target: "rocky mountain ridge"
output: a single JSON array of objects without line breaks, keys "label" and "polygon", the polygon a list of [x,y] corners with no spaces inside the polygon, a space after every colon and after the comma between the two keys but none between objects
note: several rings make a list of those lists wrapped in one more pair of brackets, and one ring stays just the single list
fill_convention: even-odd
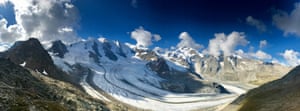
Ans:
[{"label": "rocky mountain ridge", "polygon": [[300,66],[297,66],[288,73],[283,77],[279,79],[265,84],[248,92],[244,95],[243,95],[238,98],[232,103],[223,110],[226,111],[230,111],[234,110],[243,111],[275,111],[273,110],[280,111],[294,111],[299,110],[300,107],[299,102],[300,104],[300,99],[298,95],[300,94],[300,88],[298,87],[300,84]]},{"label": "rocky mountain ridge", "polygon": [[[1,57],[18,65],[23,66],[29,70],[34,77],[46,82],[45,88],[54,82],[46,83],[48,79],[59,80],[70,83],[75,89],[66,93],[54,93],[62,95],[68,94],[74,95],[82,93],[74,94],[74,90],[77,90],[86,92],[86,97],[94,97],[107,102],[113,100],[114,102],[121,103],[122,109],[127,109],[133,106],[134,107],[156,110],[160,108],[166,108],[166,110],[181,108],[186,108],[185,104],[180,103],[202,103],[202,100],[212,98],[212,103],[219,99],[216,104],[223,104],[238,95],[244,92],[243,89],[235,88],[226,82],[234,82],[240,84],[261,84],[266,82],[283,76],[282,72],[289,69],[278,64],[267,64],[258,60],[254,60],[243,58],[237,56],[221,57],[215,57],[202,54],[191,48],[179,48],[174,51],[162,52],[145,48],[139,48],[118,42],[105,39],[95,39],[83,40],[72,44],[66,45],[60,41],[54,41],[52,45],[49,49],[45,50],[36,38],[15,43],[10,49],[0,54]],[[160,106],[155,109],[146,105],[137,106],[137,103],[150,104],[154,104]],[[63,90],[60,86],[50,86],[51,90]],[[86,70],[93,76],[86,81]],[[90,104],[92,100],[81,98]],[[189,107],[190,109],[196,108],[204,106]],[[181,105],[173,107],[173,103]],[[90,86],[84,82],[94,84]],[[57,105],[65,104],[65,101],[59,104]],[[102,98],[109,97],[109,100]],[[77,101],[78,105],[82,104]],[[254,64],[258,66],[251,66]]]}]

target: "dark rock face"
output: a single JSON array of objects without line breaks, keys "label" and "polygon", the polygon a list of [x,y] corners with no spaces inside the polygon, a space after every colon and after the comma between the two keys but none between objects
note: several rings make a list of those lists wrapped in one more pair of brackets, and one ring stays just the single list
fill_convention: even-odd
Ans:
[{"label": "dark rock face", "polygon": [[123,48],[126,47],[126,46],[122,44],[118,41],[114,41],[114,45],[118,48],[115,50],[116,55],[117,53],[118,55],[123,57],[126,58],[127,56],[124,52]]},{"label": "dark rock face", "polygon": [[66,45],[64,44],[59,40],[58,41],[54,41],[52,46],[49,50],[49,51],[54,53],[57,54],[58,57],[63,58],[65,53],[69,52],[68,51]]},{"label": "dark rock face", "polygon": [[135,49],[137,56],[144,60],[145,60],[149,61],[156,60],[159,58],[158,56],[154,51],[150,50],[136,49]]},{"label": "dark rock face", "polygon": [[67,84],[61,81],[57,81],[48,77],[41,76],[37,72],[28,70],[14,63],[9,60],[4,58],[0,58],[0,111],[31,111],[29,110],[38,111],[74,111],[78,110],[83,111],[95,111],[93,110],[102,111],[106,111],[108,110],[102,102],[94,99],[81,92],[80,90],[69,84]]},{"label": "dark rock face", "polygon": [[90,51],[89,52],[89,57],[93,59],[95,63],[100,63],[100,60],[98,55]]},{"label": "dark rock face", "polygon": [[123,50],[121,43],[120,46],[118,48],[117,54],[125,58],[127,57]]},{"label": "dark rock face", "polygon": [[97,56],[102,57],[102,56],[99,51],[98,46],[98,45],[95,41],[92,47],[92,49],[93,49]]},{"label": "dark rock face", "polygon": [[0,110],[3,111],[8,110],[12,110],[15,108],[24,108],[22,109],[15,109],[18,110],[24,110],[25,105],[30,104],[29,100],[31,103],[33,99],[38,100],[42,100],[46,101],[50,99],[50,95],[48,95],[49,89],[48,87],[33,76],[31,75],[29,71],[20,66],[13,63],[7,59],[0,58],[0,90]]},{"label": "dark rock face", "polygon": [[185,92],[185,84],[183,83],[175,82],[163,81],[165,82],[161,82],[161,84],[162,88],[172,92],[183,93]]},{"label": "dark rock face", "polygon": [[168,77],[166,75],[170,74],[169,66],[167,65],[166,60],[165,60],[162,58],[158,58],[157,61],[152,61],[148,63],[147,62],[147,66],[151,68],[153,71],[158,72],[159,75],[164,78],[164,77]]},{"label": "dark rock face", "polygon": [[16,64],[21,64],[25,62],[26,62],[25,68],[26,67],[32,69],[32,70],[41,72],[46,71],[50,77],[52,77],[56,79],[65,81],[73,83],[74,81],[69,75],[62,71],[57,68],[52,60],[52,59],[48,53],[43,47],[38,40],[34,38],[30,38],[29,40],[25,41],[20,41],[15,43],[9,50],[4,53],[4,58],[6,58]]},{"label": "dark rock face", "polygon": [[37,71],[42,72],[45,70],[48,72],[54,65],[54,64],[50,56],[37,39],[32,38],[26,41],[20,41],[15,43],[6,53],[6,57],[16,64],[21,64],[24,62],[26,62],[26,66],[24,66],[34,70],[39,70]]},{"label": "dark rock face", "polygon": [[106,58],[107,56],[110,60],[117,61],[118,59],[118,58],[111,50],[111,45],[109,43],[105,42],[103,44],[103,48]]},{"label": "dark rock face", "polygon": [[183,71],[178,71],[175,69],[169,67],[166,60],[162,58],[158,58],[156,61],[152,61],[146,64],[152,71],[155,71],[158,75],[159,76],[165,79],[165,80],[160,83],[161,87],[166,90],[177,93],[229,93],[224,87],[216,83],[205,81],[202,80],[201,77],[195,76],[196,75],[191,72],[187,71],[181,72]]},{"label": "dark rock face", "polygon": [[44,89],[45,88],[38,86],[34,86],[37,85],[38,80],[31,75],[29,71],[20,66],[13,63],[7,59],[1,58],[0,59],[0,84],[4,84],[11,87],[20,88],[26,88],[30,89],[32,87],[37,87],[40,89],[36,89],[34,90],[39,90],[43,91]]}]

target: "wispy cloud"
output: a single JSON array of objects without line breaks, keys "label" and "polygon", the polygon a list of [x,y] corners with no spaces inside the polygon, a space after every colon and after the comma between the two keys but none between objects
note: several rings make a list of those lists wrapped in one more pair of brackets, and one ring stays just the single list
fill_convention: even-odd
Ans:
[{"label": "wispy cloud", "polygon": [[267,44],[267,40],[261,40],[259,46],[259,48],[263,48],[267,46],[268,42]]},{"label": "wispy cloud", "polygon": [[280,30],[284,31],[284,35],[287,36],[289,34],[294,34],[300,37],[300,24],[299,20],[300,16],[300,3],[296,3],[295,6],[295,8],[289,13],[281,10],[277,10],[277,11],[273,16],[273,22]]},{"label": "wispy cloud", "polygon": [[246,19],[246,21],[248,25],[256,27],[256,29],[257,29],[262,32],[266,32],[267,28],[266,30],[266,25],[261,21],[252,17],[253,16],[248,16]]},{"label": "wispy cloud", "polygon": [[138,0],[131,0],[131,6],[135,8],[139,7],[138,6]]}]

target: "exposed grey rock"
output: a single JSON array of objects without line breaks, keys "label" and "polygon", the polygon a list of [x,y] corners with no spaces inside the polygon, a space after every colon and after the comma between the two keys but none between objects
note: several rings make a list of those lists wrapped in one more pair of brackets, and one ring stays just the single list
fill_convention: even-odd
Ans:
[{"label": "exposed grey rock", "polygon": [[110,60],[117,61],[118,59],[118,58],[111,50],[111,46],[108,42],[104,42],[103,45],[103,49],[105,53],[105,56],[109,58]]},{"label": "exposed grey rock", "polygon": [[154,51],[147,49],[142,49],[136,48],[132,51],[135,51],[136,55],[137,56],[144,60],[149,61],[154,61],[158,59],[159,57]]},{"label": "exposed grey rock", "polygon": [[184,71],[179,71],[176,69],[171,69],[163,58],[158,58],[156,61],[152,61],[146,64],[152,70],[156,72],[160,77],[165,79],[166,80],[160,83],[163,89],[173,92],[178,93],[228,93],[228,92],[225,88],[220,85],[219,84],[203,80],[201,78],[190,72],[188,71],[190,70]]},{"label": "exposed grey rock", "polygon": [[61,40],[56,40],[58,41],[54,41],[52,44],[52,46],[49,50],[48,48],[48,51],[54,53],[55,55],[56,53],[58,57],[63,58],[65,53],[69,52],[68,51],[67,48],[65,44],[63,44]]},{"label": "exposed grey rock", "polygon": [[185,84],[176,82],[167,82],[165,81],[160,83],[162,88],[168,90],[172,92],[180,93],[184,93],[185,91]]},{"label": "exposed grey rock", "polygon": [[32,38],[28,39],[30,40],[24,41],[19,41],[14,44],[11,48],[4,53],[5,58],[9,59],[11,61],[16,64],[21,64],[25,62],[26,62],[25,68],[26,67],[32,69],[32,70],[41,72],[41,73],[45,71],[49,74],[47,75],[56,79],[66,81],[71,83],[76,84],[74,78],[62,71],[54,65],[54,63],[52,59],[48,53],[43,47],[40,43],[38,39]]},{"label": "exposed grey rock", "polygon": [[93,59],[95,63],[100,63],[100,60],[98,55],[90,51],[89,52],[89,57]]},{"label": "exposed grey rock", "polygon": [[116,41],[116,44],[120,44],[118,45],[118,49],[116,53],[121,56],[125,58],[128,56],[124,53],[123,48],[124,46],[122,44],[121,45],[119,41]]},{"label": "exposed grey rock", "polygon": [[102,56],[99,51],[98,46],[98,45],[95,41],[92,46],[93,51],[96,53],[96,56],[102,57]]},{"label": "exposed grey rock", "polygon": [[83,111],[92,110],[106,111],[108,110],[102,101],[96,100],[87,95],[77,88],[70,84],[50,78],[46,76],[43,76],[36,72],[29,69],[28,70],[12,62],[7,59],[0,58],[0,111],[26,111],[30,110],[43,111],[72,111],[79,110]]}]

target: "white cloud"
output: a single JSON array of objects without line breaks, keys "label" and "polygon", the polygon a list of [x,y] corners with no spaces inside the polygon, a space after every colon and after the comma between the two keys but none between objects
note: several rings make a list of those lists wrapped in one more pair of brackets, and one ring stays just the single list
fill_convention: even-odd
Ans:
[{"label": "white cloud", "polygon": [[137,43],[136,46],[141,47],[139,46],[143,47],[147,47],[151,45],[152,45],[152,41],[158,41],[162,38],[157,34],[153,34],[150,32],[146,30],[145,31],[143,27],[139,27],[141,28],[135,29],[135,30],[131,32],[131,38],[136,40]]},{"label": "white cloud", "polygon": [[273,57],[269,54],[261,50],[259,50],[255,52],[245,52],[241,49],[237,50],[236,49],[235,54],[236,54],[242,57],[247,58],[255,59],[264,60],[271,60]]},{"label": "white cloud", "polygon": [[277,59],[275,58],[273,58],[271,62],[274,63],[284,65],[284,64]]},{"label": "white cloud", "polygon": [[1,43],[0,44],[0,52],[2,52],[10,48],[10,45],[9,44]]},{"label": "white cloud", "polygon": [[59,34],[60,33],[64,33],[73,32],[73,28],[68,27],[65,27],[58,29]]},{"label": "white cloud", "polygon": [[248,54],[250,53],[246,53],[241,49],[239,49],[235,51],[235,54],[241,57],[247,58],[251,58],[252,57]]},{"label": "white cloud", "polygon": [[282,55],[283,57],[286,61],[287,65],[292,66],[296,66],[300,64],[299,54],[300,54],[299,52],[292,50],[285,50],[285,52],[284,53],[280,53],[281,57]]},{"label": "white cloud", "polygon": [[71,0],[6,0],[13,4],[14,12],[15,13],[16,25],[8,26],[7,29],[12,28],[11,30],[17,30],[23,33],[17,33],[23,36],[14,36],[15,33],[11,34],[1,35],[2,40],[0,42],[11,42],[17,40],[21,40],[26,39],[30,37],[34,37],[37,38],[43,42],[47,42],[59,39],[65,42],[73,42],[79,40],[75,31],[73,31],[75,26],[77,25],[78,17],[78,12],[76,8],[71,4]]},{"label": "white cloud", "polygon": [[23,28],[19,26],[21,25],[16,24],[8,26],[7,25],[8,23],[6,19],[0,19],[0,42],[7,43],[11,43],[17,40],[25,38],[23,37],[24,33],[22,29]]},{"label": "white cloud", "polygon": [[0,0],[0,6],[4,6],[8,1],[9,0]]},{"label": "white cloud", "polygon": [[300,24],[299,20],[300,16],[300,3],[296,3],[294,8],[291,13],[290,13],[283,11],[278,10],[276,14],[274,14],[272,18],[273,18],[273,22],[280,30],[284,31],[284,35],[287,36],[289,34],[294,34],[300,36]]},{"label": "white cloud", "polygon": [[69,3],[65,3],[65,7],[68,8],[74,8],[74,5]]},{"label": "white cloud", "polygon": [[261,40],[260,43],[259,48],[265,48],[263,47],[267,46],[267,41],[265,40]]},{"label": "white cloud", "polygon": [[156,41],[160,41],[161,40],[161,36],[157,34],[153,34],[154,40]]},{"label": "white cloud", "polygon": [[228,56],[232,55],[237,45],[245,46],[250,42],[246,40],[244,33],[240,32],[232,32],[231,34],[227,35],[226,35],[223,33],[219,33],[215,34],[215,38],[210,40],[209,43],[208,49],[207,53],[209,54],[217,57],[221,55],[222,52],[225,55],[223,56]]},{"label": "white cloud", "polygon": [[203,45],[196,43],[190,35],[186,32],[182,32],[179,36],[180,41],[181,40],[177,45],[177,47],[189,47],[197,50],[203,48]]},{"label": "white cloud", "polygon": [[261,60],[272,59],[272,56],[266,53],[261,50],[259,50],[255,53],[254,53],[249,54],[253,57]]},{"label": "white cloud", "polygon": [[261,21],[252,17],[253,16],[248,16],[246,19],[247,24],[252,26],[256,27],[259,31],[264,32],[266,31],[266,25]]}]

